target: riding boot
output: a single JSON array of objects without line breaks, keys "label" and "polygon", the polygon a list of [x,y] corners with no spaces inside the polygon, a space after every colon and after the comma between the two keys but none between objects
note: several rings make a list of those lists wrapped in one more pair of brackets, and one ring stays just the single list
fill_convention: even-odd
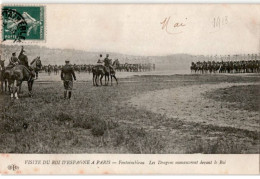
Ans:
[{"label": "riding boot", "polygon": [[72,92],[70,91],[69,90],[68,97],[70,100],[71,96]]},{"label": "riding boot", "polygon": [[67,91],[64,91],[64,99],[68,98],[67,97]]}]

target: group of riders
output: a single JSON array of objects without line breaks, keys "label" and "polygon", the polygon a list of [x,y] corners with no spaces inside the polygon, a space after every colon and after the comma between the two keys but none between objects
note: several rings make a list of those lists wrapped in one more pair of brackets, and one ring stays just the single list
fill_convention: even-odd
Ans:
[{"label": "group of riders", "polygon": [[195,63],[196,62],[192,62],[190,67],[191,73],[202,73],[200,74],[207,73],[260,73],[260,60],[254,59],[256,60],[250,60],[230,61],[202,61],[204,62],[199,61]]},{"label": "group of riders", "polygon": [[27,81],[28,83],[29,93],[31,96],[32,87],[34,80],[38,78],[38,73],[42,66],[41,61],[39,56],[37,57],[29,64],[28,58],[25,51],[23,45],[21,49],[21,50],[17,58],[16,53],[17,52],[13,52],[8,64],[5,68],[5,60],[2,60],[0,55],[0,73],[1,91],[4,91],[3,87],[5,83],[5,91],[8,91],[7,90],[7,86],[11,93],[11,97],[17,97],[17,92],[21,89],[21,85],[23,81]]},{"label": "group of riders", "polygon": [[[33,69],[29,64],[28,58],[26,54],[26,52],[22,46],[21,50],[17,58],[16,53],[17,52],[13,52],[11,57],[9,61],[9,63],[5,68],[3,63],[1,66],[3,70],[1,71],[2,73],[7,70],[11,70],[13,68],[17,65],[21,65],[23,66],[30,72],[31,78],[38,78],[38,74],[36,77],[36,72],[38,72],[41,68],[41,64],[37,64],[38,70]],[[32,60],[31,65],[35,62],[33,61]],[[37,57],[38,60],[41,57]],[[2,61],[1,58],[0,60]],[[3,61],[4,63],[4,60]]]},{"label": "group of riders", "polygon": [[[138,63],[133,64],[131,63],[123,63],[125,64],[118,63],[116,67],[115,66],[115,71],[120,72],[137,72],[154,71],[155,69],[155,64],[147,63],[142,63],[144,64]],[[49,74],[49,75],[53,73],[53,74],[58,75],[61,70],[63,66],[64,65],[54,65],[48,64],[50,65],[44,65],[42,68],[41,72],[44,72]],[[72,65],[75,71],[75,72],[79,73],[84,72],[88,73],[92,73],[92,68],[97,64],[74,64]]]},{"label": "group of riders", "polygon": [[[1,91],[4,91],[3,84],[5,84],[5,91],[7,91],[7,86],[12,97],[19,98],[17,93],[21,89],[21,85],[23,81],[28,81],[29,94],[30,96],[32,89],[33,81],[38,78],[38,72],[42,69],[42,65],[39,57],[35,58],[29,65],[29,61],[23,46],[22,47],[20,52],[17,58],[15,51],[13,52],[8,64],[5,68],[4,62],[6,61],[0,59],[1,63],[0,67]],[[99,58],[97,64],[93,66],[91,70],[93,74],[93,84],[98,86],[97,79],[99,79],[102,86],[102,79],[104,75],[106,81],[108,76],[108,82],[110,76],[112,85],[112,77],[117,81],[115,74],[115,69],[119,62],[117,58],[112,65],[112,59],[109,59],[109,55],[108,53],[103,60],[101,54]],[[61,77],[64,82],[64,87],[69,90],[69,97],[71,96],[72,80],[72,76],[76,80],[74,72],[74,67],[66,59],[66,65],[62,66],[61,71]],[[35,65],[32,67],[33,63]]]},{"label": "group of riders", "polygon": [[[82,68],[89,72],[93,72],[93,85],[98,87],[98,81],[102,86],[102,78],[105,77],[105,84],[108,85],[107,80],[109,83],[109,77],[111,80],[111,86],[113,78],[118,82],[115,75],[116,71],[120,71],[124,70],[131,71],[136,71],[155,70],[155,64],[125,64],[121,65],[118,59],[115,59],[112,63],[112,59],[110,59],[108,54],[104,57],[100,53],[97,63],[93,65],[71,65],[67,60],[65,65],[61,66],[54,66],[57,69],[56,74],[60,69],[61,73],[61,77],[64,82],[64,87],[71,90],[73,83],[68,81],[76,80],[74,71],[80,72]],[[32,89],[33,81],[38,78],[38,72],[41,70],[47,70],[42,65],[39,56],[34,59],[29,66],[29,61],[23,46],[17,58],[15,51],[13,52],[8,64],[5,68],[4,64],[4,60],[2,60],[0,55],[0,71],[1,89],[3,92],[3,83],[5,83],[5,92],[8,83],[9,90],[14,96],[17,91],[17,87],[21,88],[22,81],[28,81],[29,95]],[[255,55],[253,59],[249,60],[231,61],[232,60],[224,61],[202,61],[192,62],[190,67],[191,73],[260,73],[260,61]],[[11,90],[13,86],[16,87],[15,90]],[[48,65],[48,70],[53,66]],[[71,91],[68,96],[71,97]],[[69,76],[68,80],[65,79]]]}]

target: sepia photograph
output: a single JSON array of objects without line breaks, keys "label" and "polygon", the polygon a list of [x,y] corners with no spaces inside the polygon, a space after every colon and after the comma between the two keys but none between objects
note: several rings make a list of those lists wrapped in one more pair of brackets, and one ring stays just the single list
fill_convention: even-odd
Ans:
[{"label": "sepia photograph", "polygon": [[[201,157],[224,154],[256,154],[251,156],[259,162],[254,163],[259,175],[260,122],[260,6],[256,4],[52,4],[35,5],[21,4],[2,4],[1,11],[0,78],[1,82],[0,97],[0,149],[1,157],[7,160],[8,156],[24,154],[63,154],[67,157],[77,154],[104,154],[111,158],[114,154],[123,154],[129,157],[116,160],[96,160],[95,164],[124,165],[148,165],[154,162],[130,157],[139,154],[148,154],[152,156],[163,156],[165,160],[155,160],[156,165],[207,165],[214,165],[214,160],[182,160],[166,161],[167,155],[178,154]],[[10,162],[2,165],[1,173],[15,172],[21,175],[18,164]],[[92,164],[82,159],[80,160],[58,161],[54,164]],[[24,158],[23,165],[37,165],[37,161],[30,157]],[[218,164],[226,164],[226,160],[218,160]],[[110,173],[122,173],[117,170]],[[38,164],[45,164],[40,159]],[[215,170],[221,174],[226,172]],[[237,167],[238,174],[241,168]]]}]

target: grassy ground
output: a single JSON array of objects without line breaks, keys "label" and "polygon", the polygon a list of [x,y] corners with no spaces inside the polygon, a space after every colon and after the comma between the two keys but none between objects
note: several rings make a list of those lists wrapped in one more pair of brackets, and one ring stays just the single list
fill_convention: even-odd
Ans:
[{"label": "grassy ground", "polygon": [[[156,90],[174,88],[180,86],[188,86],[198,84],[215,84],[223,82],[259,82],[259,77],[255,77],[212,75],[174,75],[172,76],[137,76],[132,78],[120,79],[119,85],[98,87],[93,87],[90,82],[84,83],[79,82],[74,84],[73,96],[71,101],[63,100],[63,87],[61,82],[45,83],[35,83],[34,88],[34,98],[29,98],[27,94],[26,84],[23,85],[23,93],[19,100],[11,101],[7,95],[0,95],[0,152],[3,153],[259,153],[259,133],[255,131],[250,131],[229,127],[219,127],[191,122],[184,122],[180,120],[171,118],[142,109],[138,109],[124,102],[130,99],[134,96]],[[244,89],[240,87],[233,92],[228,90],[227,97],[222,95],[222,91],[217,90],[211,94],[204,94],[207,96],[221,101],[225,103],[231,99],[237,99],[234,95],[242,94]],[[257,95],[258,91],[256,87],[250,85],[247,89],[251,91],[253,95],[244,95],[243,100],[233,101],[245,106],[249,103],[256,110],[257,98],[251,97]]]},{"label": "grassy ground", "polygon": [[[249,85],[245,86],[234,86],[229,88],[219,89],[215,91],[211,92],[205,94],[205,96],[213,99],[218,101],[227,102],[229,103],[230,107],[232,107],[235,109],[239,109],[251,111],[260,111],[260,97],[259,99],[260,93],[260,85]],[[240,93],[243,92],[242,94]]]}]

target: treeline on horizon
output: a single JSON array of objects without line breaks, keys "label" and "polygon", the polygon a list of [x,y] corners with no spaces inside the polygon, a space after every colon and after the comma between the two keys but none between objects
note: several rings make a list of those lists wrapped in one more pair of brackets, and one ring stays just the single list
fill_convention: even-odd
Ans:
[{"label": "treeline on horizon", "polygon": [[[119,59],[119,62],[123,64],[126,63],[151,63],[156,64],[157,69],[164,69],[168,70],[175,69],[188,69],[192,60],[192,55],[184,54],[176,54],[164,56],[139,56],[129,55],[117,53],[111,52],[113,53],[107,52],[90,52],[81,50],[69,49],[65,49],[49,48],[44,46],[34,45],[29,45],[25,44],[24,49],[28,58],[30,63],[36,56],[40,56],[43,64],[46,65],[60,65],[64,64],[65,60],[69,60],[73,64],[96,64],[99,58],[99,54],[107,55],[105,54],[109,53],[111,60]],[[19,55],[22,45],[6,45],[0,44],[1,52],[2,52],[1,59],[5,61],[7,66],[7,62],[8,64],[12,53],[16,52],[17,57]]]}]

